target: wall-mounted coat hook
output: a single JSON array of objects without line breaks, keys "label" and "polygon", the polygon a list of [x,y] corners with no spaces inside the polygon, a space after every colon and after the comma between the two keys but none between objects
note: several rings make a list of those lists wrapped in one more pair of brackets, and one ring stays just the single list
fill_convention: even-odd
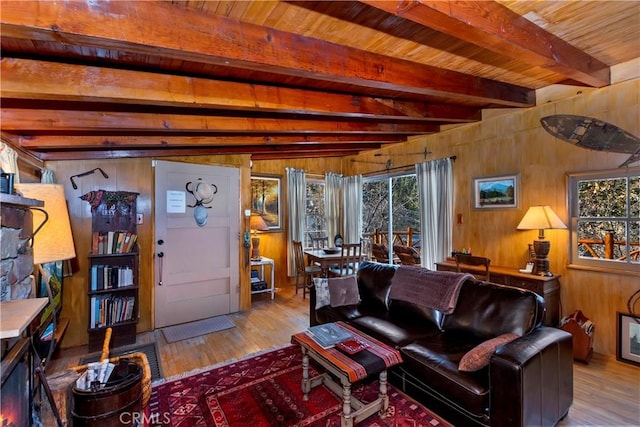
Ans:
[{"label": "wall-mounted coat hook", "polygon": [[76,182],[75,184],[74,178],[79,177],[81,177],[89,175],[95,173],[95,171],[100,171],[104,178],[106,179],[110,178],[108,176],[102,169],[98,167],[93,169],[89,171],[83,172],[83,173],[71,176],[70,179],[73,189],[77,189],[78,188]]}]

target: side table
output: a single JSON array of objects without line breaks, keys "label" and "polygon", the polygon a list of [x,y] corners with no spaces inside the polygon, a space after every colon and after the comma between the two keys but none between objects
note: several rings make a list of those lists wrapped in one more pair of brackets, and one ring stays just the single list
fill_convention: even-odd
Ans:
[{"label": "side table", "polygon": [[269,265],[271,270],[270,275],[269,287],[265,289],[261,290],[252,291],[251,294],[255,294],[267,292],[271,292],[271,299],[273,300],[275,297],[275,263],[273,259],[268,258],[264,257],[260,257],[260,259],[252,259],[250,263],[252,267],[255,266],[259,266],[261,271],[261,280],[265,280],[265,265]]}]

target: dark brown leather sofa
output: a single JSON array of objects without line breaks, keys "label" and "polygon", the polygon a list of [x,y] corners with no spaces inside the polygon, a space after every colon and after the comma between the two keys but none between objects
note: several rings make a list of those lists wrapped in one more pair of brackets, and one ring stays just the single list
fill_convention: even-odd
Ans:
[{"label": "dark brown leather sofa", "polygon": [[[393,276],[398,266],[364,261],[357,274],[360,304],[338,307],[326,306],[316,310],[315,290],[310,291],[310,325],[342,320],[401,351],[403,363],[389,371],[389,379],[396,386],[428,407],[435,403],[457,425],[515,426],[553,426],[567,414],[573,398],[573,360],[571,335],[559,329],[542,326],[544,311],[544,299],[533,292],[471,279],[466,280],[463,284],[453,313],[447,314],[415,304],[389,298]],[[476,372],[458,371],[458,364],[464,354],[482,342],[505,333],[516,333],[518,338],[498,348],[491,358],[488,366]]]}]

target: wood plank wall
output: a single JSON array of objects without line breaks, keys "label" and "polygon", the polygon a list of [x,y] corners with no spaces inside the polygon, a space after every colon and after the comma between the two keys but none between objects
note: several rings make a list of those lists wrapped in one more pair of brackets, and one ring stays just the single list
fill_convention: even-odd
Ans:
[{"label": "wood plank wall", "polygon": [[[489,256],[493,264],[514,267],[523,266],[527,258],[527,244],[536,239],[538,233],[517,231],[516,226],[530,204],[549,204],[567,223],[566,173],[616,168],[628,155],[584,150],[555,139],[543,130],[539,122],[541,117],[553,114],[572,114],[592,116],[611,122],[636,135],[640,135],[639,108],[640,79],[635,78],[601,89],[575,89],[575,95],[556,102],[552,93],[541,94],[538,107],[525,110],[491,112],[482,122],[453,128],[434,136],[417,137],[404,144],[377,152],[392,153],[394,166],[411,165],[425,160],[421,153],[426,148],[433,153],[426,160],[456,155],[457,159],[454,166],[455,192],[454,213],[463,215],[463,223],[454,225],[454,248],[471,247],[474,253]],[[65,280],[63,315],[72,318],[62,348],[86,343],[87,302],[86,297],[87,260],[85,256],[89,251],[91,216],[88,204],[77,198],[92,189],[139,191],[138,211],[145,214],[145,223],[138,228],[142,245],[141,274],[141,319],[137,330],[143,331],[152,329],[153,307],[152,253],[153,223],[153,173],[150,159],[121,159],[93,161],[55,161],[47,164],[55,173],[59,182],[65,186],[78,258],[73,276]],[[616,354],[616,311],[626,311],[626,300],[638,287],[638,277],[608,272],[585,271],[568,268],[568,231],[552,230],[545,233],[551,244],[551,271],[561,275],[562,315],[579,308],[596,324],[595,351],[607,354]],[[241,168],[243,210],[249,207],[249,178],[251,174],[277,174],[283,178],[283,210],[286,214],[286,167],[305,169],[306,173],[323,175],[327,170],[347,175],[373,173],[379,166],[337,159],[255,161],[249,169],[249,156],[210,156],[206,157],[171,159],[207,164],[235,165]],[[479,211],[472,208],[472,177],[520,173],[521,184],[520,205],[517,209]],[[261,233],[261,254],[276,260],[276,286],[289,286],[292,282],[286,273],[286,215],[283,215],[283,232]],[[79,179],[79,190],[72,190],[68,177],[88,170],[101,166],[111,177],[106,181],[98,173]],[[251,297],[248,286],[241,291],[241,310],[249,309]],[[356,159],[380,162],[385,156],[375,157],[373,152]],[[247,276],[248,270],[242,270],[241,279]],[[542,96],[548,96],[547,102],[541,103]]]},{"label": "wood plank wall", "polygon": [[[627,158],[628,154],[606,153],[583,149],[554,138],[540,126],[540,117],[556,114],[572,114],[596,117],[614,124],[635,135],[640,135],[640,79],[630,79],[602,89],[574,88],[576,95],[554,102],[555,93],[544,93],[539,96],[549,99],[537,107],[511,112],[499,110],[479,123],[454,128],[436,135],[413,138],[410,142],[390,150],[381,150],[376,153],[392,153],[394,165],[409,164],[424,161],[424,156],[408,154],[423,152],[426,147],[432,153],[427,160],[457,156],[454,167],[454,218],[461,214],[464,222],[453,225],[453,248],[471,247],[474,254],[488,256],[494,265],[523,268],[527,258],[528,244],[537,238],[537,231],[517,231],[516,227],[530,205],[548,204],[568,224],[566,174],[573,172],[614,169]],[[627,312],[626,301],[640,286],[640,276],[601,271],[586,271],[568,267],[569,257],[569,230],[546,230],[545,237],[551,241],[550,271],[561,275],[561,312],[563,316],[579,309],[596,324],[594,351],[615,356],[617,311]],[[520,205],[518,209],[478,210],[473,208],[473,178],[519,173],[521,181]],[[350,174],[371,172],[372,166],[354,161]],[[373,157],[375,152],[357,159],[373,161],[387,160],[385,156]],[[639,63],[633,62],[637,73]],[[397,155],[405,152],[407,157]]]}]

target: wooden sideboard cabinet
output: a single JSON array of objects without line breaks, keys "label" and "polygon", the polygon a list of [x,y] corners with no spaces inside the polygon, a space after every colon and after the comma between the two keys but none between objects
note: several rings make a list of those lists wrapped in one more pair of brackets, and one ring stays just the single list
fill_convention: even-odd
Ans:
[{"label": "wooden sideboard cabinet", "polygon": [[[558,275],[549,277],[530,274],[520,273],[518,269],[498,266],[490,266],[490,281],[496,283],[520,288],[530,290],[542,296],[544,299],[546,310],[543,325],[556,327],[559,323],[560,317],[560,284]],[[438,271],[456,271],[456,266],[455,261],[449,260],[436,263],[436,267]],[[461,271],[472,273],[478,273],[481,269],[471,266],[464,266]]]}]

